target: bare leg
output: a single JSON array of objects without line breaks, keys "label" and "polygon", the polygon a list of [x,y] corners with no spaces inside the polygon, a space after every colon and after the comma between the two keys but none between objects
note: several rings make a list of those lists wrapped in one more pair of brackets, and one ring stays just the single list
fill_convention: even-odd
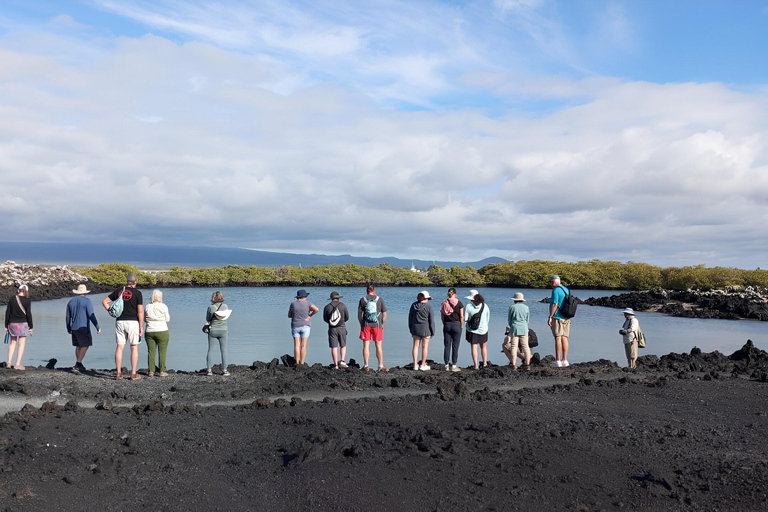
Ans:
[{"label": "bare leg", "polygon": [[344,347],[340,347],[340,360],[342,361],[346,361],[346,346],[342,346]]},{"label": "bare leg", "polygon": [[301,338],[299,337],[294,337],[294,356],[296,364],[300,364],[301,362]]},{"label": "bare leg", "polygon": [[364,366],[367,367],[369,366],[370,346],[369,347],[370,341],[371,340],[365,340],[363,346],[363,354]]},{"label": "bare leg", "polygon": [[557,336],[559,337],[555,337],[556,361],[561,361],[564,359],[563,354],[562,341],[563,337],[561,336]]},{"label": "bare leg", "polygon": [[115,354],[116,374],[118,378],[122,377],[122,362],[123,352],[125,345],[118,344],[116,348]]},{"label": "bare leg", "polygon": [[302,338],[300,339],[301,347],[301,364],[304,364],[306,360],[307,343],[308,339],[309,338]]},{"label": "bare leg", "polygon": [[415,338],[414,336],[413,340],[413,344],[412,353],[414,369],[418,369],[419,368],[418,357],[420,338]]},{"label": "bare leg", "polygon": [[481,343],[481,350],[483,362],[483,367],[487,366],[488,360],[488,354],[487,343],[483,343],[482,345]]},{"label": "bare leg", "polygon": [[334,365],[334,366],[338,366],[339,359],[338,352],[339,348],[337,347],[332,347],[331,350],[332,357]]},{"label": "bare leg", "polygon": [[10,339],[8,350],[8,357],[6,365],[8,369],[12,366],[11,360],[12,361],[16,346],[17,342],[17,337],[15,336],[11,336]]},{"label": "bare leg", "polygon": [[478,369],[478,361],[477,344],[473,343],[471,346],[472,359],[474,364],[475,369]]},{"label": "bare leg", "polygon": [[87,351],[89,347],[85,346],[87,347],[75,347],[76,362],[81,364]]},{"label": "bare leg", "polygon": [[16,362],[16,368],[25,368],[21,365],[21,361],[24,353],[26,337],[21,335],[18,339],[17,357]]},{"label": "bare leg", "polygon": [[568,337],[563,336],[562,339],[561,343],[562,349],[562,360],[567,360],[568,356],[569,346],[569,341]]},{"label": "bare leg", "polygon": [[422,338],[422,364],[425,365],[427,364],[428,354],[429,344],[430,338]]},{"label": "bare leg", "polygon": [[383,359],[383,341],[375,341],[375,346],[376,354],[379,366],[379,367],[383,367],[384,366]]},{"label": "bare leg", "polygon": [[131,372],[132,376],[136,375],[138,367],[139,357],[139,345],[131,345],[130,348],[131,368],[132,368]]}]

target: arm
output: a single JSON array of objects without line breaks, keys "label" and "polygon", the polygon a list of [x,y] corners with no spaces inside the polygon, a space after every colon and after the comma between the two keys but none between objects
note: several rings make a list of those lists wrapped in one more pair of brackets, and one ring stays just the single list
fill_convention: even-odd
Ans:
[{"label": "arm", "polygon": [[344,304],[343,311],[343,318],[346,324],[350,317],[348,309]]},{"label": "arm", "polygon": [[459,310],[460,324],[461,329],[463,329],[465,320],[464,317],[464,309],[463,307]]},{"label": "arm", "polygon": [[288,314],[286,315],[290,318],[294,317],[293,316],[293,305],[292,303],[289,307]]},{"label": "arm", "polygon": [[553,317],[556,312],[558,307],[558,303],[551,303],[550,306],[550,312],[548,318],[548,325],[551,326],[553,322]]},{"label": "arm", "polygon": [[103,299],[102,304],[105,309],[105,310],[109,311],[109,307],[112,300],[109,295]]},{"label": "arm", "polygon": [[97,333],[100,333],[100,328],[93,308],[93,304],[88,299],[88,303],[86,305],[86,314],[88,319],[94,326],[97,330]]},{"label": "arm", "polygon": [[382,328],[383,328],[387,318],[387,313],[385,310],[381,315],[381,324]]},{"label": "arm", "polygon": [[170,321],[170,317],[169,310],[166,305],[164,311],[165,315],[165,321],[168,322]]},{"label": "arm", "polygon": [[323,321],[327,323],[328,323],[330,319],[330,314],[331,306],[329,303],[323,310]]},{"label": "arm", "polygon": [[65,322],[67,333],[71,333],[71,329],[70,325],[71,319],[71,314],[69,304],[68,304],[66,309]]},{"label": "arm", "polygon": [[[364,326],[363,315],[363,308],[361,304],[359,304],[357,314],[359,323],[362,328]],[[361,301],[362,303],[362,298]]]},{"label": "arm", "polygon": [[431,307],[430,307],[429,321],[429,325],[431,336],[433,337],[435,333],[434,311]]},{"label": "arm", "polygon": [[319,312],[319,308],[313,304],[310,304],[310,308],[307,319],[305,320],[309,321],[311,318],[313,316]]},{"label": "arm", "polygon": [[143,304],[138,304],[137,307],[137,313],[139,324],[139,336],[143,335],[144,323],[144,308]]}]

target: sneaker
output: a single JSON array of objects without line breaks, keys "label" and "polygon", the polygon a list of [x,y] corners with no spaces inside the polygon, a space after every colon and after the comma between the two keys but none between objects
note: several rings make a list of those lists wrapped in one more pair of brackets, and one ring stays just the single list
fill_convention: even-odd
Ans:
[{"label": "sneaker", "polygon": [[212,376],[213,374],[212,369],[208,368],[210,369],[207,369],[207,371],[206,375],[208,376]]},{"label": "sneaker", "polygon": [[558,368],[562,367],[562,362],[559,360],[557,360],[554,364],[553,362],[553,367],[557,367]]},{"label": "sneaker", "polygon": [[344,361],[340,361],[338,366],[341,368],[348,368],[348,366]]},{"label": "sneaker", "polygon": [[451,366],[447,364],[445,366],[445,371],[451,371]]},{"label": "sneaker", "polygon": [[454,372],[460,372],[462,371],[461,368],[455,365],[451,367],[451,371]]},{"label": "sneaker", "polygon": [[338,370],[339,368],[339,366],[334,366],[330,369],[334,370]]},{"label": "sneaker", "polygon": [[87,370],[81,362],[77,362],[79,363],[76,363],[75,368],[81,372],[85,372]]},{"label": "sneaker", "polygon": [[431,370],[431,367],[429,365],[425,364],[422,364],[419,369],[422,371],[426,371]]},{"label": "sneaker", "polygon": [[568,361],[567,360],[563,360],[561,364],[563,368],[564,367],[569,367],[570,365]]},{"label": "sneaker", "polygon": [[230,376],[230,372],[229,372],[225,370],[222,375],[225,377]]},{"label": "sneaker", "polygon": [[414,364],[413,366],[413,370],[417,371],[420,370],[420,365],[418,364]]}]

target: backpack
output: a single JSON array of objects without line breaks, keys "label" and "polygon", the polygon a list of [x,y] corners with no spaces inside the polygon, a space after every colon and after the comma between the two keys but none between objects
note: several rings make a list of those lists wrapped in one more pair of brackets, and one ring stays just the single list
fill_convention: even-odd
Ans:
[{"label": "backpack", "polygon": [[[566,319],[569,319],[575,316],[578,304],[576,298],[571,295],[569,289],[560,307],[559,313]],[[565,288],[561,286],[560,288]]]},{"label": "backpack", "polygon": [[646,346],[646,339],[642,331],[638,328],[637,339],[639,348],[645,348]]},{"label": "backpack", "polygon": [[481,317],[484,309],[485,303],[482,303],[480,310],[476,313],[472,315],[467,323],[468,329],[473,331],[478,329],[480,325],[481,321]]},{"label": "backpack", "polygon": [[110,316],[117,319],[122,315],[124,308],[124,303],[123,294],[125,290],[125,286],[120,293],[118,298],[110,303],[108,312]]},{"label": "backpack", "polygon": [[335,327],[339,325],[342,319],[342,316],[339,311],[338,306],[333,306],[332,304],[333,311],[330,316],[328,322],[331,327]]},{"label": "backpack", "polygon": [[364,311],[364,318],[365,322],[370,323],[378,323],[378,313],[377,309],[378,295],[372,300],[366,300]]}]

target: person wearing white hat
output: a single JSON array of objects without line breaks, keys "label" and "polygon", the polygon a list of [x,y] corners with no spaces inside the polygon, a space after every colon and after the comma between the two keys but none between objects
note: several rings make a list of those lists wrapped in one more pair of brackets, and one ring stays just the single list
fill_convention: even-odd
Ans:
[{"label": "person wearing white hat", "polygon": [[[33,334],[33,323],[31,309],[31,301],[29,297],[29,287],[25,284],[19,284],[16,296],[8,301],[5,317],[5,328],[6,332],[9,337],[8,356],[6,364],[6,368],[13,368],[17,370],[25,370],[25,368],[21,363],[25,348],[26,337]],[[11,364],[17,345],[18,345],[18,350],[16,354],[16,366]]]},{"label": "person wearing white hat", "polygon": [[638,348],[639,332],[640,328],[638,319],[636,318],[632,308],[626,308],[623,312],[625,319],[623,326],[619,331],[623,341],[629,369],[636,369],[636,362],[638,355]]},{"label": "person wearing white hat", "polygon": [[94,312],[93,305],[90,299],[84,295],[90,293],[85,284],[80,284],[76,289],[71,291],[77,296],[68,301],[66,312],[66,325],[67,331],[71,336],[72,344],[75,348],[76,363],[73,368],[73,372],[81,372],[86,370],[82,363],[85,355],[89,347],[92,346],[92,336],[90,328],[91,322],[96,329],[99,335],[101,330]]},{"label": "person wearing white hat", "polygon": [[[414,370],[426,371],[431,369],[427,362],[429,343],[430,339],[434,336],[435,329],[434,318],[434,310],[429,302],[432,298],[427,290],[418,293],[417,299],[410,307],[408,320],[409,330],[413,339],[413,366]],[[417,361],[421,346],[421,362]]]},{"label": "person wearing white hat", "polygon": [[510,307],[508,313],[508,318],[509,336],[505,337],[505,341],[503,347],[503,351],[510,361],[514,370],[517,368],[516,362],[518,353],[518,345],[523,356],[523,369],[530,367],[531,354],[528,342],[528,335],[530,314],[528,306],[524,304],[525,300],[523,293],[518,292],[512,297],[513,303]]},{"label": "person wearing white hat", "polygon": [[478,345],[480,346],[483,363],[483,368],[488,367],[488,354],[487,347],[489,323],[490,323],[490,311],[486,304],[483,296],[476,290],[471,290],[469,294],[466,298],[470,301],[466,305],[464,313],[466,332],[466,339],[471,345],[474,368],[479,370],[478,351]]}]

